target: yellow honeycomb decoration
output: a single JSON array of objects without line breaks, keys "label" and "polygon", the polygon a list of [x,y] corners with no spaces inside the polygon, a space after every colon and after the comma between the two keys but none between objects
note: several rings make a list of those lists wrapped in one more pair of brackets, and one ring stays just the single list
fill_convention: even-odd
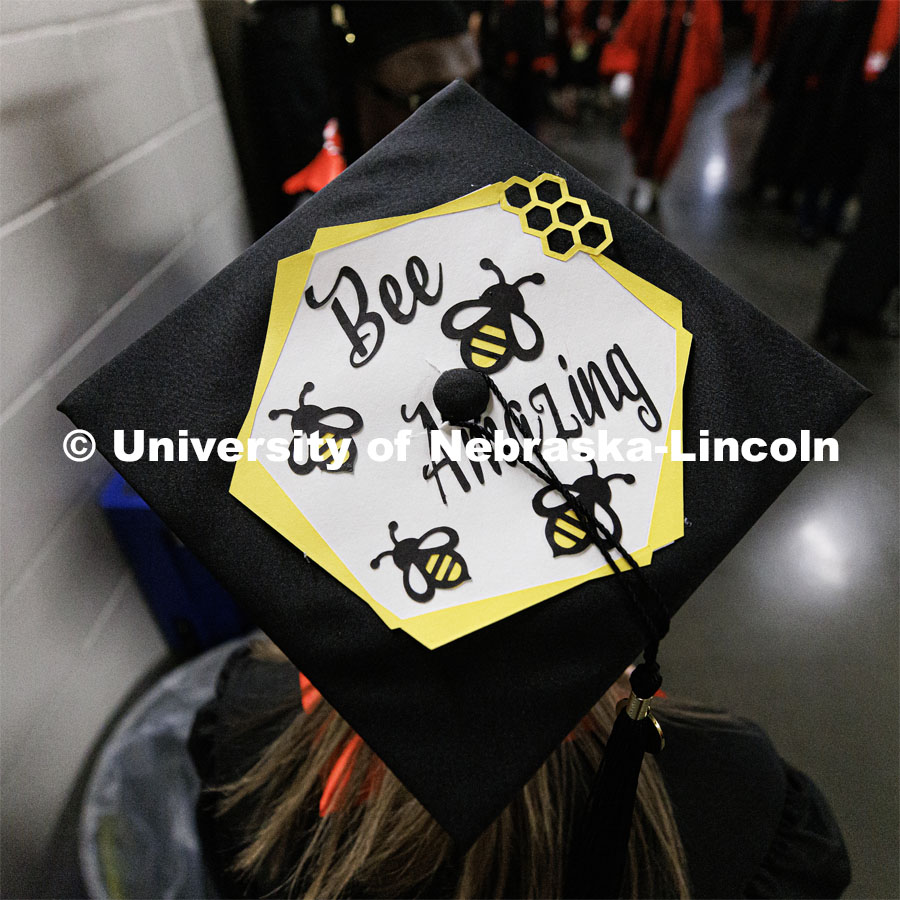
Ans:
[{"label": "yellow honeycomb decoration", "polygon": [[504,183],[501,206],[504,210],[517,214],[524,233],[540,237],[545,255],[564,261],[569,259],[580,250],[596,257],[613,241],[609,221],[592,215],[586,202],[570,195],[565,179],[545,172],[530,182],[515,176]]}]

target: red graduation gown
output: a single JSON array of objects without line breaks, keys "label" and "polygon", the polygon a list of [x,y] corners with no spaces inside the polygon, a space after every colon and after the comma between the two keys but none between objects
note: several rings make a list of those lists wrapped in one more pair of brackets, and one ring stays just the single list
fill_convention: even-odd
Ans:
[{"label": "red graduation gown", "polygon": [[601,62],[601,73],[608,75],[627,70],[635,77],[629,115],[622,132],[635,159],[635,171],[638,176],[664,180],[678,156],[696,99],[720,83],[723,63],[721,9],[718,0],[642,0],[630,4],[613,41],[608,46]]}]

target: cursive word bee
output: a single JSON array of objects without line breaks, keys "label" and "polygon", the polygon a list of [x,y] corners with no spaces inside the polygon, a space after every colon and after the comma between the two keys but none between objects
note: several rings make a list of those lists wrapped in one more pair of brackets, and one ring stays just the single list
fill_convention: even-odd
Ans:
[{"label": "cursive word bee", "polygon": [[417,602],[424,603],[432,599],[436,589],[450,589],[470,579],[465,560],[456,549],[459,539],[457,532],[448,526],[431,529],[419,538],[397,540],[395,534],[399,524],[393,520],[388,527],[394,547],[378,555],[370,564],[373,569],[379,568],[381,559],[385,556],[391,556],[396,566],[403,571],[403,583],[408,596]]},{"label": "cursive word bee", "polygon": [[[545,537],[555,556],[578,554],[593,543],[590,531],[566,498],[554,505],[548,505],[546,501],[551,494],[560,492],[552,485],[548,485],[537,492],[532,501],[533,510],[537,515],[547,519],[545,527]],[[595,514],[595,507],[599,507],[608,519],[611,526],[605,536],[602,531],[597,532],[601,543],[606,549],[613,549],[621,540],[622,532],[621,523],[611,504],[612,492],[609,483],[617,478],[631,485],[636,481],[634,475],[617,473],[604,477],[599,476],[595,460],[590,460],[592,473],[579,478],[572,484],[566,486],[570,493],[575,496],[588,511]]]},{"label": "cursive word bee", "polygon": [[[297,409],[274,409],[269,412],[269,418],[274,421],[283,415],[291,416],[292,439],[288,463],[292,471],[299,475],[306,475],[318,466],[321,470],[343,472],[352,471],[357,455],[357,447],[351,436],[361,430],[363,423],[361,415],[350,407],[335,407],[324,409],[305,401],[305,396],[315,389],[314,383],[308,381],[300,392]],[[316,458],[309,451],[309,437],[318,433]],[[328,469],[328,463],[343,459],[340,467]],[[334,455],[327,442],[330,438],[338,451]],[[308,440],[300,440],[301,433]]]},{"label": "cursive word bee", "polygon": [[[524,361],[532,361],[542,352],[544,341],[539,327],[524,311],[524,299],[519,287],[524,283],[544,284],[544,277],[540,272],[525,276],[508,285],[502,272],[488,257],[480,261],[481,269],[493,271],[497,275],[498,283],[489,287],[476,299],[463,301],[452,306],[442,318],[441,327],[444,336],[453,339],[461,339],[460,350],[462,360],[468,368],[476,368],[488,373],[501,371],[514,357]],[[515,329],[530,337],[530,346],[523,346]]]}]

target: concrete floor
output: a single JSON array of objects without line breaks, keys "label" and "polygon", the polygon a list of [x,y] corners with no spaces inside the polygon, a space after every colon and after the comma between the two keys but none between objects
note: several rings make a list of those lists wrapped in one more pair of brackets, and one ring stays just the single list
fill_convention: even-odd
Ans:
[{"label": "concrete floor", "polygon": [[[660,653],[668,691],[744,715],[762,724],[788,761],[810,774],[826,794],[841,825],[853,861],[854,880],[845,897],[898,898],[898,882],[898,534],[898,349],[896,340],[858,340],[851,359],[834,360],[875,393],[839,432],[841,461],[809,465],[677,616]],[[747,104],[752,79],[748,61],[738,59],[729,65],[723,85],[699,104],[681,157],[662,195],[659,227],[667,237],[780,324],[810,342],[826,278],[841,245],[833,239],[810,248],[797,239],[791,217],[771,209],[748,211],[735,201],[764,116]],[[579,126],[545,122],[539,137],[619,200],[625,201],[630,183],[630,162],[615,125],[608,116]]]}]

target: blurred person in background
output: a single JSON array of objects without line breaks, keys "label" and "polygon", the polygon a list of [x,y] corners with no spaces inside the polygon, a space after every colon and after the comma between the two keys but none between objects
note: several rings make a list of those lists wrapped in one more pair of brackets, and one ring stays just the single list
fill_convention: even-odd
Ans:
[{"label": "blurred person in background", "polygon": [[855,189],[865,155],[865,119],[867,84],[884,66],[897,37],[899,0],[857,0],[851,4],[834,0],[816,0],[800,8],[778,53],[766,90],[775,102],[753,162],[749,198],[761,199],[769,186],[776,190],[779,205],[786,211],[793,211],[798,200],[798,232],[805,241],[814,242],[822,234],[840,234],[845,204]]},{"label": "blurred person in background", "polygon": [[470,4],[443,0],[431,2],[358,2],[325,4],[314,0],[256,0],[243,11],[235,37],[240,49],[242,72],[232,85],[232,100],[248,187],[260,206],[256,232],[263,234],[312,193],[316,192],[411,114],[425,100],[457,78],[476,81],[481,67],[476,40],[469,30]]},{"label": "blurred person in background", "polygon": [[457,78],[476,83],[482,68],[476,40],[469,28],[471,4],[441,0],[429,2],[381,2],[377,0],[356,0],[342,5],[343,16],[332,16],[335,26],[330,33],[333,80],[338,94],[339,118],[348,161],[352,161],[374,145],[402,122],[423,103]]},{"label": "blurred person in background", "polygon": [[246,23],[243,36],[253,113],[271,148],[268,171],[286,195],[317,191],[343,170],[346,160],[353,161],[391,131],[424,102],[456,78],[475,80],[481,68],[475,39],[468,31],[469,6],[450,0],[426,2],[353,2],[329,4],[299,0],[256,0]]},{"label": "blurred person in background", "polygon": [[[286,180],[313,163],[322,149],[324,129],[329,118],[336,115],[332,97],[330,74],[325,50],[327,22],[318,3],[301,0],[257,0],[243,10],[237,36],[243,67],[242,76],[232,90],[244,100],[238,119],[244,114],[247,120],[242,137],[252,159],[245,171],[248,187],[264,204],[264,216],[257,226],[258,233],[263,233],[287,215],[296,206],[295,191],[282,191],[282,185]],[[307,182],[299,190],[312,190]]]},{"label": "blurred person in background", "polygon": [[871,337],[896,336],[896,326],[888,327],[884,320],[885,308],[900,279],[900,261],[897,250],[900,239],[900,135],[900,82],[898,78],[898,50],[895,46],[889,62],[874,84],[868,107],[867,138],[868,149],[860,187],[860,210],[857,225],[831,272],[825,291],[822,316],[816,337],[826,351],[844,356],[850,351],[849,336],[851,328]]},{"label": "blurred person in background", "polygon": [[721,83],[723,64],[722,14],[718,0],[647,0],[630,4],[612,42],[605,48],[601,60],[601,73],[613,77],[613,94],[630,94],[629,116],[622,130],[634,159],[634,172],[637,180],[630,193],[629,206],[641,215],[654,215],[658,210],[659,190],[678,157],[697,98]]},{"label": "blurred person in background", "polygon": [[505,0],[505,2],[478,2],[480,51],[483,64],[483,92],[486,98],[519,125],[531,133],[535,134],[538,118],[546,107],[548,86],[557,73],[557,59],[547,27],[548,18],[555,24],[555,10],[534,0]]},{"label": "blurred person in background", "polygon": [[548,33],[552,41],[557,59],[556,94],[555,108],[567,121],[574,122],[580,118],[580,98],[601,84],[599,64],[602,51],[610,39],[628,4],[622,0],[545,0],[544,4],[547,11]]},{"label": "blurred person in background", "polygon": [[763,66],[774,58],[791,22],[799,9],[800,0],[743,0],[743,11],[753,19],[753,41],[751,58],[754,72],[759,72]]}]

